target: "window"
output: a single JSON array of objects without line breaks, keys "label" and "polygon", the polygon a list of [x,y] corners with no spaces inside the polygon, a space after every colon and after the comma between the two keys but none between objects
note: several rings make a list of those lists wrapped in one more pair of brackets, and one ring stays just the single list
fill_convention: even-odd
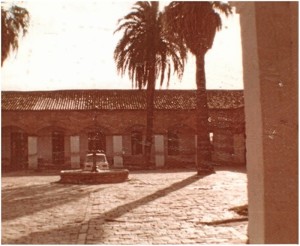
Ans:
[{"label": "window", "polygon": [[168,134],[168,155],[178,155],[179,153],[179,140],[178,135],[174,132],[169,131]]},{"label": "window", "polygon": [[52,158],[53,164],[57,165],[57,164],[59,165],[64,163],[64,133],[60,131],[53,131],[52,134]]},{"label": "window", "polygon": [[143,145],[142,140],[143,142],[142,136],[142,132],[138,131],[133,131],[131,134],[132,155],[136,155],[144,153],[143,152]]},{"label": "window", "polygon": [[97,151],[97,150],[101,151],[101,150],[105,152],[106,150],[106,146],[105,135],[100,131],[93,131],[88,133],[88,150],[91,151]]}]

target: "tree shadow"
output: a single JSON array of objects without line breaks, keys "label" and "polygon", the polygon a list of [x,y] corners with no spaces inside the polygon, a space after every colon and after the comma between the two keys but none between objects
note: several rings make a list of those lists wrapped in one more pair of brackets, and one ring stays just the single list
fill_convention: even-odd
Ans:
[{"label": "tree shadow", "polygon": [[58,183],[48,183],[44,184],[40,184],[27,186],[8,188],[2,189],[2,221],[9,220],[24,216],[33,214],[39,211],[46,210],[59,205],[78,200],[89,195],[92,192],[98,191],[106,188],[104,187],[96,188],[92,186],[88,186],[68,185],[62,185]]},{"label": "tree shadow", "polygon": [[[146,204],[151,202],[159,198],[166,196],[172,192],[179,190],[197,181],[203,177],[204,176],[199,176],[196,174],[194,175],[189,177],[183,180],[177,182],[163,189],[161,189],[153,193],[134,201],[117,207],[107,212],[103,213],[100,217],[107,220],[113,220],[121,216],[129,211]],[[97,221],[100,218],[96,218]]]},{"label": "tree shadow", "polygon": [[48,170],[44,171],[30,170],[22,170],[20,171],[2,172],[1,176],[4,177],[20,177],[37,176],[56,176],[60,174],[60,171],[58,170]]},{"label": "tree shadow", "polygon": [[[116,207],[106,212],[100,214],[96,217],[91,218],[87,223],[90,224],[97,223],[97,240],[102,240],[103,238],[100,227],[107,223],[116,222],[118,218],[136,208],[140,206],[145,205],[159,198],[166,196],[171,193],[181,189],[203,178],[203,176],[198,176],[196,174],[187,178],[177,182],[163,189],[158,190],[153,193],[136,200]],[[79,225],[68,225],[59,229],[55,229],[39,232],[33,232],[26,236],[23,236],[15,240],[15,242],[20,243],[27,243],[31,242],[32,238],[39,238],[45,240],[51,235],[63,235],[64,233],[68,234],[68,231],[78,231],[80,227]],[[42,242],[37,242],[40,243],[50,244],[55,243],[73,243],[75,242],[69,241],[64,242],[64,238],[62,242],[56,242],[55,239],[50,238],[48,241]],[[90,203],[89,206],[93,206]]]},{"label": "tree shadow", "polygon": [[72,245],[77,244],[78,238],[78,234],[80,233],[81,225],[82,224],[74,224],[70,225],[66,225],[54,228],[50,230],[42,231],[38,231],[32,232],[28,235],[24,235],[18,238],[6,238],[6,236],[2,234],[1,244],[49,244],[53,245],[64,244]]}]

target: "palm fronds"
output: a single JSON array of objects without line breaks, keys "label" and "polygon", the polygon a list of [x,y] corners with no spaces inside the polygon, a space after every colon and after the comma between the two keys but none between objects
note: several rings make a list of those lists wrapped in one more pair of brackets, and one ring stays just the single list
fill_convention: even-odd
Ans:
[{"label": "palm fronds", "polygon": [[[173,36],[164,31],[161,14],[158,11],[158,2],[137,2],[132,9],[133,11],[118,21],[118,26],[119,25],[115,32],[123,31],[123,36],[117,45],[114,52],[114,58],[116,62],[118,72],[123,76],[128,72],[128,76],[132,80],[133,86],[141,89],[146,87],[148,83],[155,83],[155,81],[150,81],[150,70],[154,71],[156,80],[159,76],[161,85],[167,77],[167,84],[170,79],[170,74],[172,69],[181,77],[182,75],[186,58],[186,48],[182,43],[178,43]],[[165,72],[168,75],[165,77]]]},{"label": "palm fronds", "polygon": [[19,38],[21,34],[25,35],[27,33],[29,24],[29,15],[28,11],[24,8],[15,5],[8,9],[4,9],[2,5],[1,10],[1,40],[2,44],[1,49],[2,53],[1,58],[1,67],[7,58],[10,52],[18,49],[19,45]]},{"label": "palm fronds", "polygon": [[199,53],[203,50],[206,51],[212,47],[213,42],[216,31],[221,29],[222,23],[220,16],[217,12],[223,13],[227,16],[232,13],[230,5],[220,2],[215,1],[213,2],[208,2],[202,1],[192,2],[172,1],[165,9],[165,17],[168,29],[180,36],[193,54]]}]

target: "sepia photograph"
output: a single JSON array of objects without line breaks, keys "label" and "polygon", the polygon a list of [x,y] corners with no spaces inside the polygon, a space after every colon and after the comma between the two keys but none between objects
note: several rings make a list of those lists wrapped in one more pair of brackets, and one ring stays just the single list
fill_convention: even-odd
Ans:
[{"label": "sepia photograph", "polygon": [[158,1],[108,0],[9,0],[1,2],[1,244],[94,244],[107,245],[242,244],[298,244],[298,1]]}]

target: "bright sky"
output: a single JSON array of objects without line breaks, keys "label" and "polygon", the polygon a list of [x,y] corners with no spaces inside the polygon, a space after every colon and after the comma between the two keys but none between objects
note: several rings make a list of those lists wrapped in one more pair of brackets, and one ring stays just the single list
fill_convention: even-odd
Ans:
[{"label": "bright sky", "polygon": [[[113,52],[119,39],[121,38],[121,34],[112,34],[117,27],[117,21],[129,12],[134,2],[130,1],[68,0],[36,0],[30,1],[26,0],[18,4],[27,8],[31,16],[31,21],[28,33],[25,37],[21,39],[18,52],[11,55],[5,62],[1,70],[1,80],[2,90],[48,90],[71,89],[131,89],[132,84],[127,75],[122,78],[117,72],[113,57]],[[206,77],[208,89],[243,89],[241,42],[240,37],[239,15],[236,14],[223,21],[223,29],[216,36],[213,47],[206,55]],[[169,89],[195,89],[195,58],[190,55],[181,83],[175,76],[171,79]]]}]

